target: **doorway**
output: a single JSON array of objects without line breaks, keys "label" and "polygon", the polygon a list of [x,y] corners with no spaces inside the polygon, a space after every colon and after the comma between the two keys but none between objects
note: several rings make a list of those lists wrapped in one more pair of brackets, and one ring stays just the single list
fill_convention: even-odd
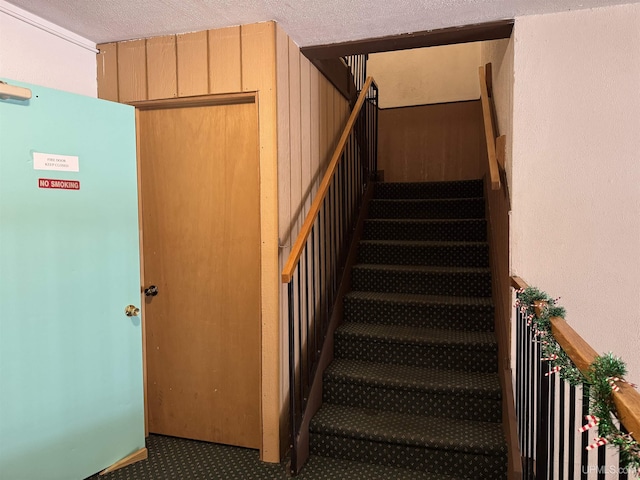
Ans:
[{"label": "doorway", "polygon": [[139,107],[138,115],[143,271],[146,299],[144,318],[146,339],[147,399],[147,416],[149,432],[252,448],[260,448],[260,213],[258,119],[255,97],[245,97],[220,104],[216,100],[160,102]]}]

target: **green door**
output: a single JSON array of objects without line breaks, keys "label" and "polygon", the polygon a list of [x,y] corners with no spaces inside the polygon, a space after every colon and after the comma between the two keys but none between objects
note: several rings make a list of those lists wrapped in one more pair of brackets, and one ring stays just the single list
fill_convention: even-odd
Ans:
[{"label": "green door", "polygon": [[141,322],[139,316],[126,317],[125,308],[130,304],[140,306],[140,278],[134,109],[128,106],[7,80],[11,84],[32,88],[31,101],[0,100],[0,480],[64,480],[83,479],[144,447],[144,426]]}]

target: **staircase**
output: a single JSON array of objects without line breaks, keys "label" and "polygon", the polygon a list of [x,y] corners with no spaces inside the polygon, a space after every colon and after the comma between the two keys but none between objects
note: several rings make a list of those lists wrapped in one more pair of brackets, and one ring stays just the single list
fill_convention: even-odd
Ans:
[{"label": "staircase", "polygon": [[334,335],[334,360],[324,373],[323,404],[310,423],[310,449],[312,455],[339,461],[345,478],[362,478],[347,473],[380,471],[380,478],[407,479],[504,479],[507,474],[507,449],[501,425],[501,395],[497,372],[497,344],[493,332],[493,311],[482,181],[422,183],[380,183],[376,185],[359,248],[358,264],[352,268],[352,290],[344,299],[344,321]]}]

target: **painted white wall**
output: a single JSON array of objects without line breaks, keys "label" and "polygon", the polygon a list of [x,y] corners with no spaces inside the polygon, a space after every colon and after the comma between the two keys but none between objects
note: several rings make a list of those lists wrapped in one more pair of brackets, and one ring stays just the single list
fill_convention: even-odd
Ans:
[{"label": "painted white wall", "polygon": [[640,47],[640,4],[634,4],[517,18],[515,25],[512,200],[512,272],[552,295],[562,297],[560,303],[568,309],[567,321],[600,353],[611,351],[623,358],[629,366],[629,380],[640,384],[640,289],[638,282],[640,267]]},{"label": "painted white wall", "polygon": [[86,39],[10,4],[0,0],[0,77],[41,85],[93,97],[97,97],[96,54],[92,52],[24,22],[4,12],[6,10],[27,18],[95,49],[95,44]]},{"label": "painted white wall", "polygon": [[379,100],[381,108],[387,108],[475,99],[480,97],[477,69],[480,64],[481,42],[463,44],[442,46],[371,54],[367,63],[367,74],[373,76],[379,87]]}]

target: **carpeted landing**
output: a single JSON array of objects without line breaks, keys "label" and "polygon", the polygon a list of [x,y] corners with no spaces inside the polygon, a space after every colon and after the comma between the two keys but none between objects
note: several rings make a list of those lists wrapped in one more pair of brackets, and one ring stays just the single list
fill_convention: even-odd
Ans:
[{"label": "carpeted landing", "polygon": [[[282,480],[292,478],[288,475],[285,464],[269,464],[261,462],[257,450],[248,449],[152,434],[147,438],[148,460],[137,463],[103,476],[95,475],[86,480]],[[316,456],[311,458],[301,473],[294,478],[304,480],[454,480],[454,477],[433,476],[410,470],[403,470],[387,467]]]},{"label": "carpeted landing", "polygon": [[352,268],[352,291],[345,296],[344,321],[334,334],[334,360],[325,372],[323,386],[323,405],[311,422],[311,462],[323,457],[366,463],[386,467],[385,478],[456,478],[496,480],[507,478],[507,449],[501,426],[501,394],[497,371],[497,343],[493,332],[494,318],[482,181],[428,183],[380,183],[376,185],[359,248],[358,263]]}]

